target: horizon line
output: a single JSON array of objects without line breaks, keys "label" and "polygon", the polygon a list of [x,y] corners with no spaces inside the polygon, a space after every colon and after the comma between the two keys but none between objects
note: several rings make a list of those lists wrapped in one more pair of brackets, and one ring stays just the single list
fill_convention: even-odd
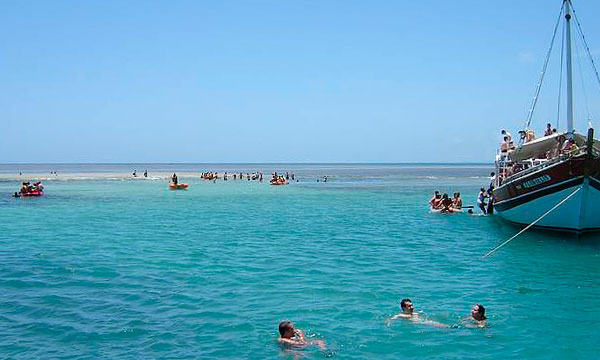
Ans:
[{"label": "horizon line", "polygon": [[149,165],[153,164],[162,165],[193,165],[197,164],[218,165],[276,165],[280,164],[293,165],[378,165],[435,165],[439,164],[444,165],[493,165],[493,163],[485,162],[50,162],[28,163],[10,162],[8,163],[0,163],[0,165]]}]

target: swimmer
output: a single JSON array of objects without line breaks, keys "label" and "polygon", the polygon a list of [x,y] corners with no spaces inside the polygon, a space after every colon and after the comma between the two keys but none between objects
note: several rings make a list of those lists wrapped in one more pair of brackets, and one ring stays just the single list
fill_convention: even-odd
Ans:
[{"label": "swimmer", "polygon": [[321,350],[325,350],[326,346],[325,342],[321,340],[317,340],[311,341],[307,340],[302,330],[295,328],[292,322],[287,320],[280,322],[279,326],[279,330],[280,336],[278,342],[282,347],[293,348],[315,346]]},{"label": "swimmer", "polygon": [[403,312],[393,316],[390,320],[395,320],[399,318],[409,319],[413,321],[419,321],[419,315],[414,313],[414,309],[413,304],[411,299],[406,298],[400,301],[400,307],[402,311]]},{"label": "swimmer", "polygon": [[399,318],[401,318],[427,325],[435,326],[440,327],[450,327],[450,325],[437,322],[429,320],[421,320],[418,313],[415,314],[413,304],[411,299],[405,298],[400,302],[400,306],[402,313],[397,314],[391,317],[388,323]]},{"label": "swimmer", "polygon": [[480,304],[475,304],[472,309],[470,316],[463,319],[464,326],[468,328],[479,328],[488,327],[487,318],[485,315],[485,307]]}]

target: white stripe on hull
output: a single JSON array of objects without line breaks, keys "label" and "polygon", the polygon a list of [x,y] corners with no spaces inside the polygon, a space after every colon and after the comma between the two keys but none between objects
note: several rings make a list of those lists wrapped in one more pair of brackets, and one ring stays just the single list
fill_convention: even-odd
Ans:
[{"label": "white stripe on hull", "polygon": [[600,191],[589,185],[586,180],[584,184],[575,186],[561,191],[538,198],[514,207],[510,209],[502,211],[495,209],[500,216],[509,221],[516,223],[528,225],[537,219],[550,209],[568,196],[580,186],[584,186],[579,192],[537,223],[536,226],[568,229],[578,231],[584,231],[590,229],[600,229]]}]

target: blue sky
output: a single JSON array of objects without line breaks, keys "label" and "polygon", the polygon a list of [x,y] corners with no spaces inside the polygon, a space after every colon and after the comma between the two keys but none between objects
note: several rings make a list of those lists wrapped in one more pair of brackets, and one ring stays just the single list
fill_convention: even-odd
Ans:
[{"label": "blue sky", "polygon": [[[560,7],[560,0],[444,1],[70,1],[4,1],[0,3],[0,122],[3,135],[0,144],[0,163],[25,162],[491,162],[502,126],[515,131],[522,127]],[[600,55],[600,1],[580,0],[574,2],[593,54]],[[533,126],[539,129],[556,118],[557,79],[543,94]],[[599,85],[587,80],[586,92],[592,120],[599,115]],[[582,103],[577,103],[577,129],[584,129],[588,116]],[[591,79],[591,73],[583,71],[584,78]]]}]

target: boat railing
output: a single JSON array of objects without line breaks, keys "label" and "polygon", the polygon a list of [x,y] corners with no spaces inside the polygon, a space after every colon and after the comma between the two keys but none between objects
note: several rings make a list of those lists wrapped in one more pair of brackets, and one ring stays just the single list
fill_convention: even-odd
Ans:
[{"label": "boat railing", "polygon": [[[585,148],[581,148],[576,151],[569,153],[560,155],[552,159],[547,160],[543,159],[530,159],[523,161],[517,163],[522,164],[532,165],[526,169],[520,171],[505,178],[502,183],[510,182],[517,178],[533,173],[540,170],[554,165],[567,159],[576,156],[587,153]],[[539,163],[534,165],[535,161],[540,161]]]}]

